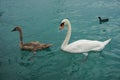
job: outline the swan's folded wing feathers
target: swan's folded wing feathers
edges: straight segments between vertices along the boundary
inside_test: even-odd
[[[80,40],[76,41],[70,44],[66,47],[66,49],[71,51],[72,52],[87,52],[93,50],[93,51],[99,49],[101,46],[101,42],[88,40]]]

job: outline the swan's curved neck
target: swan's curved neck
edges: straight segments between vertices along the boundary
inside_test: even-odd
[[[61,47],[62,48],[63,48],[68,45],[70,37],[71,37],[71,25],[70,21],[67,21],[67,29],[68,29],[66,37]]]
[[[20,36],[20,45],[23,45],[23,41],[22,30],[20,28],[19,32]]]

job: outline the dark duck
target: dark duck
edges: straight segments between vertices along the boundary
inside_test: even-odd
[[[23,50],[29,50],[34,52],[34,54],[37,50],[41,50],[47,48],[48,48],[52,45],[51,44],[47,44],[41,43],[37,41],[33,42],[33,41],[28,43],[24,43],[23,40],[22,30],[21,27],[18,26],[16,27],[11,31],[13,32],[14,31],[18,31],[20,35],[20,48]]]
[[[110,20],[107,18],[102,19],[101,17],[98,17],[99,21],[99,24],[101,24],[105,22],[108,22]]]

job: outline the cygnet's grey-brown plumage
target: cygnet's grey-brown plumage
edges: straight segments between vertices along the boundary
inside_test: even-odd
[[[21,27],[18,26],[16,27],[11,31],[13,32],[14,31],[18,31],[20,35],[20,48],[23,50],[28,50],[36,52],[37,50],[41,50],[47,48],[48,48],[53,44],[46,44],[38,42],[38,41],[26,43],[23,42],[23,38],[22,31]]]

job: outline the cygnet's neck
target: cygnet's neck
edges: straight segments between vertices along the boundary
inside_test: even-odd
[[[23,41],[22,30],[20,28],[18,31],[20,35],[20,45],[23,45]]]

